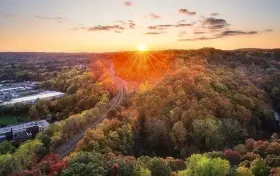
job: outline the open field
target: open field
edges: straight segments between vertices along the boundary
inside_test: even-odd
[[[17,115],[0,115],[0,124],[10,125],[14,124],[19,123],[19,120],[26,121],[28,120],[28,118],[27,114],[24,114],[19,116]]]

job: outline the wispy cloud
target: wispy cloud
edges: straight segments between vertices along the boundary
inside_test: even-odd
[[[251,35],[258,34],[258,32],[256,31],[249,31],[249,32],[238,30],[237,31],[233,30],[227,30],[225,31],[224,31],[217,35],[217,37],[221,38],[222,37],[230,36],[245,35]]]
[[[116,33],[122,33],[124,31],[115,30],[117,31],[113,31]]]
[[[165,29],[175,27],[179,28],[184,27],[189,27],[194,25],[194,23],[180,23],[175,25],[171,24],[164,24],[160,25],[148,26],[147,28],[151,30],[161,29]]]
[[[130,29],[134,29],[136,26],[136,24],[131,20],[129,20],[128,23]]]
[[[51,17],[43,16],[35,15],[37,16],[33,16],[36,18],[46,20],[65,20],[65,18],[61,17],[56,16],[58,17]]]
[[[153,19],[153,20],[156,19],[160,19],[162,17],[153,13],[150,14],[144,18]]]
[[[161,32],[163,31],[159,32],[148,32],[144,34],[146,35],[158,35],[166,33],[167,32]]]
[[[221,33],[211,36],[205,36],[193,38],[181,39],[178,40],[181,41],[198,41],[209,40],[222,38],[232,36],[250,35],[252,35],[258,34],[258,31],[249,31],[233,30],[225,30],[227,31],[222,31]]]
[[[209,16],[214,16],[212,17],[217,16],[220,14],[218,13],[213,13]]]
[[[53,17],[43,16],[35,15],[34,17],[38,19],[43,20],[55,21],[59,23],[63,23],[66,19],[62,17],[56,16],[57,17]]]
[[[120,26],[125,27],[123,28],[128,27],[131,29],[134,29],[136,26],[135,22],[132,20],[128,20],[126,21],[113,21],[116,23]]]
[[[271,29],[267,29],[263,32],[273,32],[275,30]]]
[[[91,27],[86,30],[91,31],[102,31],[117,30],[124,30],[124,27],[123,27],[119,25],[113,25],[109,26],[111,25],[105,26],[100,25],[92,27]]]
[[[179,13],[187,15],[196,15],[196,12],[192,12],[186,9],[181,9],[180,8]]]
[[[73,27],[75,28],[71,28],[70,30],[75,30],[73,31],[81,30],[85,30],[87,28],[85,27]]]
[[[198,35],[203,34],[206,32],[199,31],[195,31],[194,34]]]
[[[130,1],[126,1],[128,2],[124,2],[124,5],[128,7],[133,5],[134,4]]]
[[[1,14],[0,15],[1,17],[8,18],[13,18],[18,16],[16,14],[8,13],[3,13]]]
[[[203,36],[203,37],[192,38],[182,39],[177,40],[179,41],[199,41],[206,40],[217,39],[214,37],[208,37]]]
[[[176,27],[189,27],[194,25],[196,23],[180,23],[177,25],[174,26]]]

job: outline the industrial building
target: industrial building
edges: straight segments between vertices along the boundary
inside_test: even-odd
[[[0,89],[0,102],[10,101],[11,99],[16,98],[20,96],[21,92],[32,90],[36,88],[36,83],[34,82],[28,81],[24,81],[26,82],[12,83],[8,82],[10,83],[1,84]]]
[[[64,94],[64,93],[53,91],[48,91],[40,89],[37,89],[37,82],[26,81],[24,82],[20,82],[16,83],[16,82],[1,84],[0,89],[0,106],[8,105],[12,105],[18,103],[30,104],[34,104],[39,99],[47,99],[51,100],[55,98],[59,98],[65,95]]]
[[[34,104],[38,99],[46,99],[51,100],[55,98],[59,98],[64,96],[65,94],[60,92],[52,91],[46,91],[35,95],[27,96],[16,98],[11,99],[8,101],[3,102],[2,105],[12,105],[18,103],[30,104]]]
[[[10,140],[18,142],[22,142],[32,138],[34,136],[40,131],[42,131],[48,127],[49,125],[49,124],[46,120],[43,120],[39,121],[34,121],[22,124],[12,126],[1,128],[0,129],[0,142],[4,141],[5,140]]]

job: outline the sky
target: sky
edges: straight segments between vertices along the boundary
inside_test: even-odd
[[[206,47],[214,47],[220,49],[257,48],[280,48],[280,1],[278,0],[130,0],[39,0],[14,0],[4,1],[0,1],[0,52],[14,51],[25,52],[103,52],[135,50],[140,45],[146,45],[150,50],[173,49],[194,49]]]

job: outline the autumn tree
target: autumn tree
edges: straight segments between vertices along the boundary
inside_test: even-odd
[[[173,125],[172,130],[171,138],[174,146],[175,146],[175,150],[178,149],[182,148],[183,145],[186,140],[187,132],[187,131],[184,126],[182,122],[180,121],[177,122]]]
[[[228,161],[220,158],[209,158],[205,156],[198,154],[193,154],[189,159],[188,157],[187,166],[187,170],[182,172],[188,174],[186,175],[194,176],[198,175],[203,176],[225,176],[228,174],[230,166]],[[202,163],[204,164],[199,164]]]
[[[238,167],[235,172],[234,176],[254,176],[254,175],[251,170],[245,167]]]
[[[252,160],[251,167],[252,173],[256,176],[267,176],[269,173],[269,169],[266,164],[264,160],[262,159],[257,159],[253,161]]]

